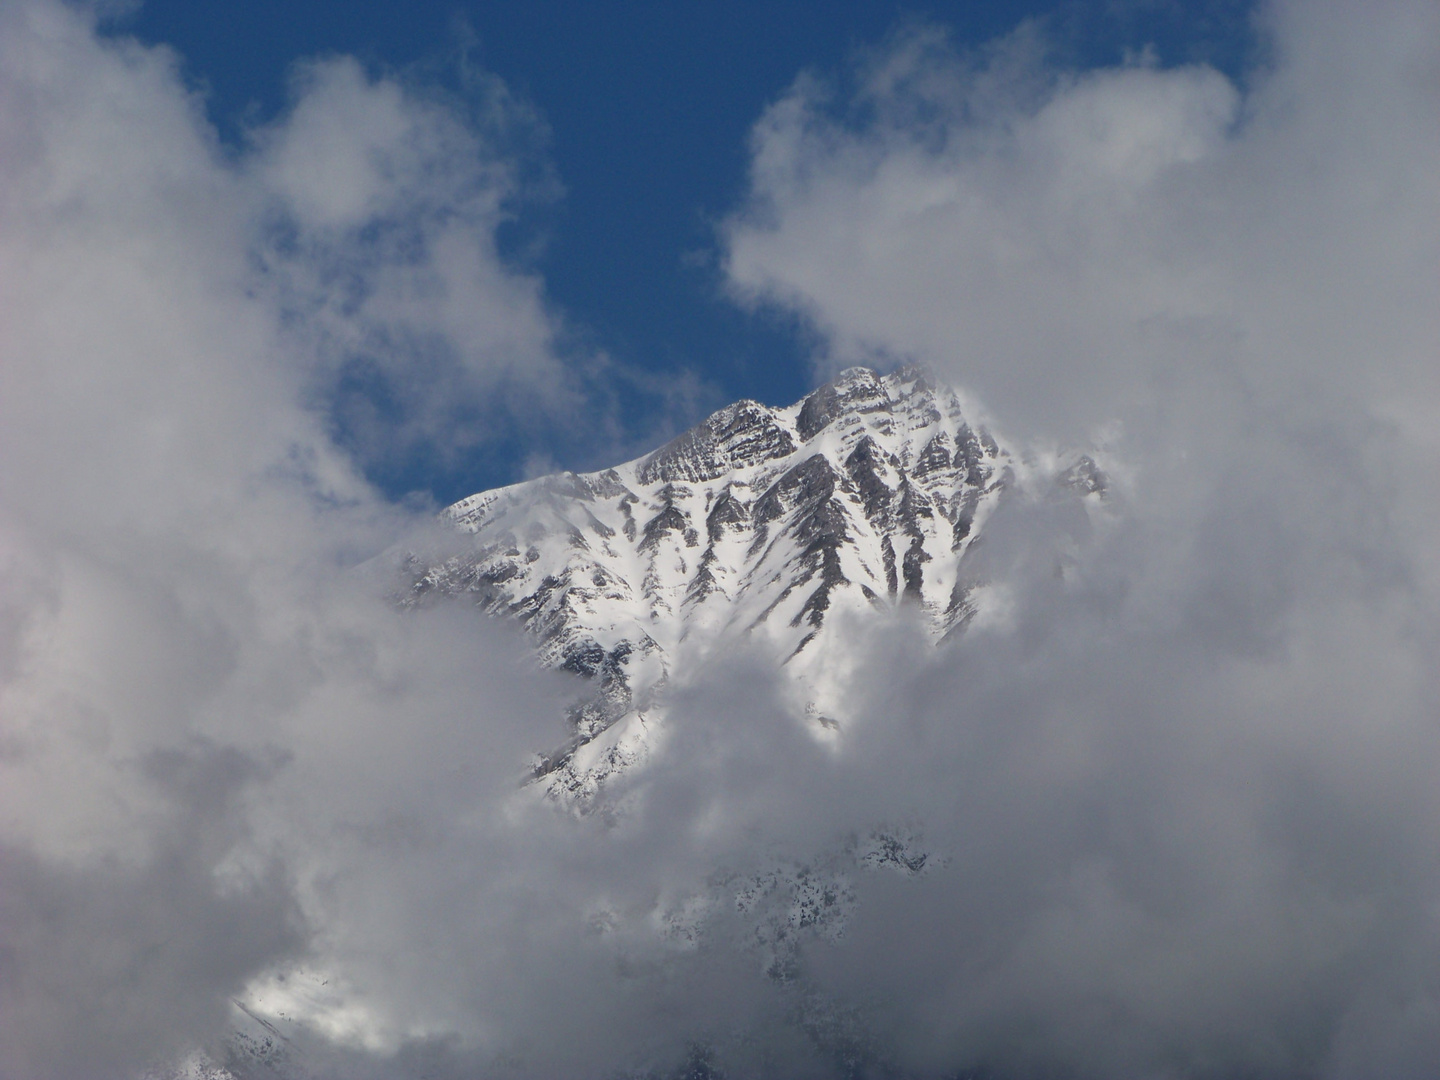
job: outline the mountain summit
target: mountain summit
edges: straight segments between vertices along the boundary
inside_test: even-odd
[[[542,662],[592,679],[595,694],[572,710],[573,738],[535,764],[535,776],[553,795],[594,796],[607,777],[642,760],[663,724],[663,692],[678,668],[742,635],[760,636],[783,657],[794,682],[796,709],[820,738],[834,736],[842,712],[832,668],[842,660],[842,615],[913,604],[938,638],[962,628],[975,612],[964,557],[1013,476],[1011,455],[968,418],[961,397],[912,367],[887,375],[853,367],[792,406],[774,409],[747,399],[728,406],[649,455],[601,472],[558,474],[470,496],[445,510],[442,517],[470,538],[465,550],[434,565],[413,562],[409,603],[440,595],[470,595],[485,611],[517,617],[538,641]],[[1072,470],[1071,485],[1095,492],[1103,480],[1087,458]]]

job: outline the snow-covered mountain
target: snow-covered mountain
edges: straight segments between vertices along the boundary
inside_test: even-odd
[[[857,622],[905,610],[940,643],[987,615],[987,588],[971,557],[992,514],[1008,499],[1078,499],[1091,505],[1105,493],[1106,478],[1085,455],[1021,455],[1005,449],[982,427],[961,395],[912,368],[885,375],[855,367],[786,409],[742,401],[726,407],[654,453],[598,473],[560,474],[470,496],[442,512],[452,543],[446,556],[409,555],[402,604],[471,600],[492,614],[518,619],[533,636],[542,662],[584,677],[588,690],[571,712],[572,738],[537,759],[531,786],[582,812],[613,808],[601,793],[620,772],[640,767],[665,736],[667,692],[737,642],[759,642],[780,659],[795,721],[820,740],[844,739]],[[856,883],[869,873],[921,878],[948,861],[906,824],[878,822],[820,851],[757,851],[753,864],[727,869],[657,901],[640,923],[679,949],[690,948],[730,917],[749,929],[738,937],[767,979],[784,986],[797,979],[806,942],[840,938],[858,902]],[[325,967],[286,971],[255,981],[236,1002],[232,1035],[213,1058],[198,1054],[166,1080],[224,1080],[321,1075],[309,1063],[326,1059],[326,1033],[348,1032],[368,1022],[349,997],[343,972]],[[809,992],[796,999],[802,1026],[848,1031],[823,1015],[827,1000]]]
[[[409,604],[440,595],[468,595],[489,612],[517,617],[537,639],[542,661],[593,679],[596,693],[572,711],[573,738],[536,762],[535,775],[552,794],[591,797],[611,774],[642,759],[663,725],[665,689],[675,671],[741,635],[758,635],[787,659],[798,714],[822,738],[844,723],[835,668],[844,661],[836,627],[849,615],[911,603],[939,639],[962,628],[977,610],[964,559],[1014,474],[1012,456],[969,418],[962,396],[911,367],[886,376],[855,367],[787,409],[745,400],[728,406],[650,455],[594,474],[563,473],[469,496],[446,509],[444,518],[469,538],[467,549],[434,565],[413,561]],[[1095,492],[1104,481],[1089,459],[1081,459],[1064,479],[1073,487]]]

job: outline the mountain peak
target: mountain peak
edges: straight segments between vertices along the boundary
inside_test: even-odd
[[[662,725],[666,688],[684,666],[743,637],[760,637],[787,660],[798,718],[824,739],[843,727],[844,641],[831,629],[836,611],[865,612],[912,604],[938,640],[964,626],[975,610],[964,559],[1014,474],[1010,454],[967,418],[960,396],[915,367],[884,375],[856,366],[785,409],[738,400],[643,458],[591,474],[563,473],[468,497],[444,511],[444,518],[470,539],[468,551],[432,565],[414,564],[409,603],[443,595],[467,595],[489,612],[519,619],[537,641],[542,662],[588,678],[591,692],[571,711],[571,741],[537,761],[536,776],[554,795],[594,796],[608,776],[642,762]],[[1077,493],[1099,490],[1076,482]]]

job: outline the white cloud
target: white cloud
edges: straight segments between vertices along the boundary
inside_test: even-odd
[[[303,953],[316,932],[312,857],[362,796],[385,798],[380,815],[401,814],[405,789],[454,792],[437,772],[493,753],[496,770],[516,769],[526,753],[485,722],[488,707],[552,724],[553,691],[517,659],[505,633],[466,622],[403,619],[384,602],[382,587],[349,568],[416,525],[375,495],[352,457],[336,448],[324,405],[356,350],[406,393],[405,438],[449,439],[438,397],[476,410],[509,388],[559,418],[571,414],[539,284],[499,259],[493,238],[515,184],[504,159],[460,110],[338,59],[306,68],[291,111],[234,161],[223,152],[167,51],[97,36],[87,13],[53,3],[0,5],[0,681],[0,938],[0,1074],[34,1076],[122,1075],[224,1028],[231,998],[270,961]],[[288,809],[316,826],[268,827]]]
[[[806,77],[755,128],[751,195],[723,231],[731,286],[745,302],[798,311],[820,331],[823,370],[869,357],[922,359],[978,394],[1012,433],[1083,443],[1101,435],[1128,473],[1111,531],[1081,535],[1062,579],[1045,572],[1067,532],[1045,509],[1013,507],[988,527],[980,572],[1008,590],[1010,625],[956,650],[964,674],[923,676],[904,693],[950,693],[955,721],[970,732],[958,757],[986,770],[960,812],[931,809],[974,874],[952,926],[987,944],[942,946],[939,921],[922,938],[928,992],[898,964],[880,977],[915,1048],[934,1035],[933,1065],[985,1060],[1003,1068],[1077,1068],[1081,1075],[1422,1075],[1433,1057],[1437,986],[1414,973],[1437,953],[1435,837],[1428,825],[1437,749],[1432,676],[1440,542],[1433,429],[1440,421],[1440,309],[1433,300],[1440,259],[1439,26],[1434,5],[1276,4],[1259,20],[1272,59],[1238,87],[1210,68],[1131,67],[1066,75],[1046,69],[1028,32],[976,60],[953,53],[934,29],[911,30],[871,57],[848,96]],[[1304,989],[1296,973],[1323,970],[1324,991]],[[915,716],[916,704],[893,702],[891,715]],[[920,706],[937,724],[945,706]]]
[[[480,83],[477,107],[369,75],[350,57],[299,65],[293,80],[294,106],[281,121],[256,133],[244,173],[262,199],[266,233],[257,250],[297,348],[320,365],[318,391],[332,396],[348,441],[365,463],[390,462],[420,448],[444,461],[486,439],[485,424],[505,417],[493,404],[523,403],[526,412],[571,414],[579,403],[573,375],[556,355],[557,321],[545,302],[540,278],[507,265],[496,252],[496,230],[512,216],[521,191],[522,164],[501,148],[519,142],[513,129],[539,127],[537,120],[506,96],[499,82]]]
[[[741,297],[795,308],[816,321],[837,364],[876,353],[917,356],[958,377],[1013,424],[1057,437],[1153,404],[1198,348],[1271,394],[1304,379],[1333,392],[1435,397],[1431,354],[1437,328],[1424,290],[1434,263],[1434,189],[1422,179],[1435,168],[1433,10],[1425,5],[1387,5],[1381,14],[1346,4],[1280,5],[1267,9],[1264,27],[1274,47],[1274,68],[1254,71],[1244,95],[1214,69],[1146,66],[1055,76],[1039,64],[1030,34],[973,63],[946,50],[933,30],[914,31],[875,59],[841,106],[813,79],[802,80],[756,126],[752,196],[724,231],[730,280]]]

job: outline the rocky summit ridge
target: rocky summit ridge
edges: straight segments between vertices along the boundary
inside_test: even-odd
[[[470,496],[445,509],[443,519],[466,537],[462,550],[434,563],[412,558],[406,604],[441,596],[468,596],[488,612],[518,618],[536,640],[543,663],[587,677],[594,691],[571,711],[572,738],[535,762],[533,777],[553,795],[588,801],[612,775],[642,760],[663,727],[665,689],[678,669],[741,635],[758,636],[787,660],[798,716],[821,738],[836,732],[842,712],[834,669],[843,653],[843,615],[911,604],[938,639],[962,629],[975,612],[974,583],[965,574],[966,555],[1015,474],[1011,454],[969,418],[962,396],[912,367],[886,375],[853,367],[792,406],[776,409],[747,399],[729,405],[651,454],[615,467],[587,474],[561,473]],[[1083,457],[1069,470],[1068,485],[1093,494],[1104,487],[1101,473]]]

